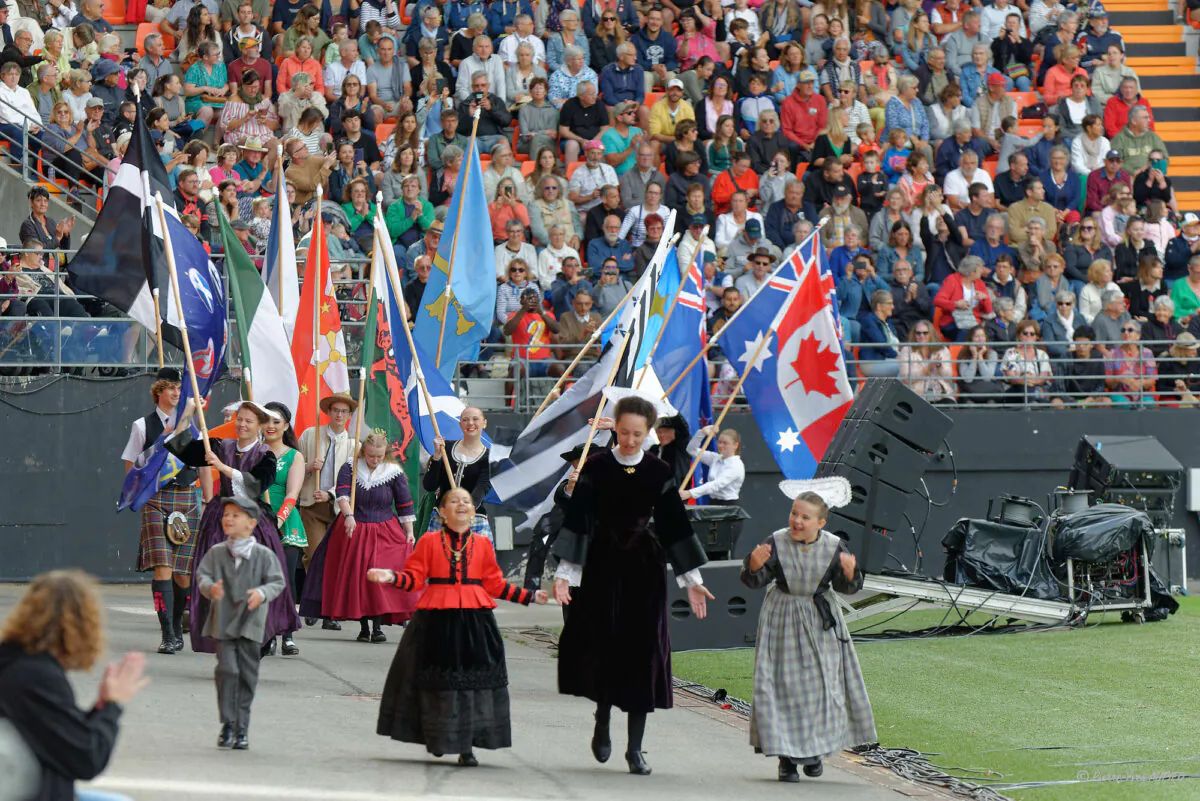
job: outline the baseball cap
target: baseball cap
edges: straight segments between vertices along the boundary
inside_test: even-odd
[[[256,502],[246,497],[239,495],[233,495],[223,499],[221,510],[230,505],[235,506],[255,520],[258,520],[260,515],[260,508]]]
[[[638,109],[639,105],[633,101],[624,101],[617,104],[614,109],[614,114],[618,116],[634,110]]]
[[[604,150],[605,146],[601,141],[597,139],[589,140],[585,145],[585,150],[591,150],[595,149]]]
[[[667,89],[674,88],[684,89],[684,84],[679,78],[675,78],[670,80],[667,84]]]
[[[689,226],[702,226],[707,225],[707,219],[705,215],[700,213],[698,213],[691,216],[689,220]]]
[[[1182,219],[1182,226],[1187,226],[1196,224],[1200,224],[1200,218],[1195,213],[1187,212]]]
[[[1088,10],[1088,17],[1093,19],[1100,18],[1107,18],[1108,14],[1105,8],[1099,4],[1095,4],[1092,8]]]
[[[1006,79],[1000,72],[993,72],[988,75],[987,82],[989,86],[993,85],[1006,86]]]
[[[703,262],[705,263],[716,262],[716,254],[711,251],[705,250],[703,253]]]
[[[150,131],[149,134],[152,141],[156,144],[162,143],[164,140],[164,136],[163,132],[155,129]]]
[[[248,36],[239,40],[238,46],[241,50],[245,50],[251,47],[260,47],[261,43],[256,36]]]
[[[762,237],[762,225],[760,221],[752,218],[745,223],[745,231],[748,236],[754,238]]]
[[[1115,149],[1110,149],[1105,156],[1105,160],[1122,160],[1122,155],[1120,151]]]
[[[838,185],[832,193],[834,197],[844,197],[852,195],[850,191],[845,185]]]
[[[810,69],[805,69],[801,71],[797,81],[798,83],[811,82],[816,82],[817,78],[816,73]]]
[[[101,98],[97,97],[91,97],[87,102],[84,108],[104,107],[104,102]]]

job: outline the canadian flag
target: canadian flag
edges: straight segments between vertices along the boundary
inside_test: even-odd
[[[318,408],[319,399],[335,393],[348,393],[350,388],[345,346],[340,317],[332,280],[325,226],[318,213],[315,220],[307,256],[305,275],[291,346],[292,357],[299,383],[299,402],[294,414],[293,427],[297,435],[311,426],[327,421]]]

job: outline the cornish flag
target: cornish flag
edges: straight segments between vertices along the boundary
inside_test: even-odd
[[[846,372],[835,319],[829,303],[830,275],[821,269],[826,256],[815,231],[792,255],[761,292],[771,293],[746,305],[746,313],[731,320],[723,337],[724,349],[740,372],[750,371],[742,388],[765,440],[786,479],[811,479],[837,428],[854,400]],[[764,338],[768,340],[755,360],[753,356]]]
[[[183,347],[179,329],[182,324],[171,297],[163,237],[154,203],[154,194],[161,193],[167,216],[179,220],[167,173],[140,115],[135,121],[131,140],[107,197],[90,233],[65,268],[77,289],[105,300],[153,332],[157,329],[152,290],[159,288],[164,339],[177,347]]]

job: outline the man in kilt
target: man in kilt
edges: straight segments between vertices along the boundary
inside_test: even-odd
[[[185,467],[153,496],[142,509],[139,549],[136,569],[140,572],[153,571],[152,594],[162,633],[162,641],[157,650],[161,654],[173,654],[183,649],[183,615],[188,606],[191,575],[196,533],[199,528],[202,506],[197,470]],[[181,385],[181,373],[175,368],[161,368],[150,390],[156,407],[153,412],[133,422],[129,439],[122,456],[128,472],[144,451],[151,447],[162,433],[173,431],[177,420]]]

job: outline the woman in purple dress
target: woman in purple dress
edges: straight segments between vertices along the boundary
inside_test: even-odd
[[[302,614],[334,620],[360,620],[359,642],[383,643],[387,640],[382,624],[400,624],[409,620],[416,608],[419,593],[401,592],[367,581],[367,569],[383,564],[402,572],[415,544],[413,529],[415,512],[405,474],[393,458],[389,442],[383,434],[375,432],[363,439],[357,459],[340,468],[336,488],[336,503],[340,513],[313,555],[301,605]],[[351,474],[355,469],[357,488],[351,505]]]
[[[275,478],[276,457],[259,436],[261,426],[269,419],[268,413],[254,402],[240,403],[234,420],[236,439],[209,438],[212,454],[206,454],[203,442],[192,437],[189,422],[192,411],[190,403],[177,425],[180,433],[166,441],[168,450],[189,466],[214,468],[220,475],[219,488],[204,510],[197,538],[194,565],[198,565],[211,547],[225,539],[221,524],[223,509],[222,499],[238,495],[254,500],[264,509],[253,535],[258,542],[273,550],[280,560],[281,570],[286,570],[286,560],[272,510],[263,499],[263,493]],[[290,588],[270,603],[264,642],[273,646],[277,635],[298,630],[301,625]],[[191,638],[193,651],[215,653],[216,642],[201,635],[209,608],[209,601],[199,593],[191,593]]]

